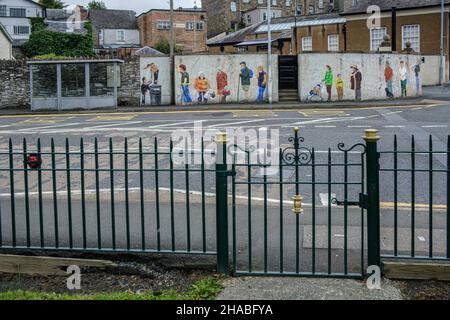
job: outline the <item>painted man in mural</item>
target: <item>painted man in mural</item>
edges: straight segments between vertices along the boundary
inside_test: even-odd
[[[357,101],[361,101],[362,97],[361,88],[362,78],[362,74],[361,72],[356,65],[352,65],[351,67],[352,71],[351,78],[351,89],[355,91],[355,100]]]
[[[209,91],[211,87],[210,85],[210,81],[208,80],[203,72],[200,72],[195,80],[195,82],[194,87],[198,94],[198,102],[201,103],[206,103],[208,102],[208,98],[207,94]]]
[[[333,75],[332,70],[330,65],[326,65],[326,73],[324,78],[323,81],[326,87],[327,92],[328,96],[328,100],[326,101],[330,102],[331,101],[332,91],[333,79]]]
[[[416,94],[419,95],[420,95],[421,87],[421,81],[420,77],[421,71],[421,63],[422,63],[421,59],[418,59],[415,65],[413,66],[412,71],[414,72],[416,83]]]
[[[151,75],[151,79],[153,84],[156,85],[158,84],[159,76],[159,69],[155,63],[150,63],[143,69],[149,71]]]
[[[150,81],[145,77],[142,78],[141,87],[142,105],[145,105],[146,103],[146,97],[149,91]]]
[[[399,78],[400,78],[401,90],[401,97],[406,97],[407,95],[408,74],[409,73],[408,68],[405,63],[404,61],[400,61]]]
[[[394,72],[389,61],[386,61],[384,70],[384,74],[386,85],[385,91],[388,98],[394,98],[393,89],[393,82]]]
[[[192,99],[190,95],[189,87],[190,83],[189,84],[190,79],[189,74],[187,71],[187,69],[186,65],[180,63],[179,67],[179,71],[181,75],[181,89],[182,97],[181,95],[182,104],[190,104],[192,103]]]
[[[338,74],[336,78],[336,89],[339,101],[342,101],[344,96],[344,81],[341,74]]]
[[[248,68],[246,62],[242,61],[240,64],[241,69],[240,74],[240,84],[244,93],[244,97],[246,102],[250,101],[250,90],[251,80],[253,76],[253,74],[252,70]]]
[[[258,66],[257,70],[258,72],[258,88],[259,88],[257,100],[258,103],[263,103],[265,98],[265,93],[267,85],[268,80],[268,76],[267,72],[264,71],[264,67],[262,66]]]
[[[219,100],[220,103],[226,103],[226,97],[230,95],[230,91],[228,85],[228,76],[226,72],[219,68],[217,71],[216,79],[217,87],[217,93]]]

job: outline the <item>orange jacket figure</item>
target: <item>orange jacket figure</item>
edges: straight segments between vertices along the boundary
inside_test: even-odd
[[[208,79],[203,75],[198,75],[200,76],[195,79],[195,87],[196,91],[201,92],[207,92],[210,88],[210,83]]]

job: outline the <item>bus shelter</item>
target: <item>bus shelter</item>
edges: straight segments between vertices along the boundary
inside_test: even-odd
[[[42,60],[28,61],[30,82],[31,110],[65,110],[106,108],[117,107],[118,95],[118,87],[120,87],[120,65],[124,61],[116,59],[110,59],[106,60]]]

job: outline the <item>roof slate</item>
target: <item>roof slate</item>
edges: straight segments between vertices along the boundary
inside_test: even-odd
[[[89,19],[94,27],[98,29],[138,29],[136,15],[134,11],[126,10],[89,10]]]
[[[382,11],[392,9],[392,7],[396,7],[398,9],[402,9],[415,8],[440,5],[442,0],[369,0],[367,1],[358,1],[358,5],[354,7],[345,10],[344,14],[359,13],[365,13],[369,5],[376,5],[380,7]],[[450,4],[450,0],[444,0],[446,4]]]

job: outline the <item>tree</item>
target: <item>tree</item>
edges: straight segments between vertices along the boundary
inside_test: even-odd
[[[160,52],[165,54],[169,54],[170,52],[170,45],[169,41],[165,38],[160,38],[158,42],[155,44],[154,49],[155,49]],[[175,48],[175,53],[178,54],[182,53],[183,50],[182,46],[178,45],[176,45]]]
[[[39,0],[39,3],[45,7],[51,9],[62,9],[68,6],[62,1],[58,0]]]
[[[104,2],[102,1],[97,1],[93,0],[88,3],[87,8],[90,10],[106,10],[107,8]]]

